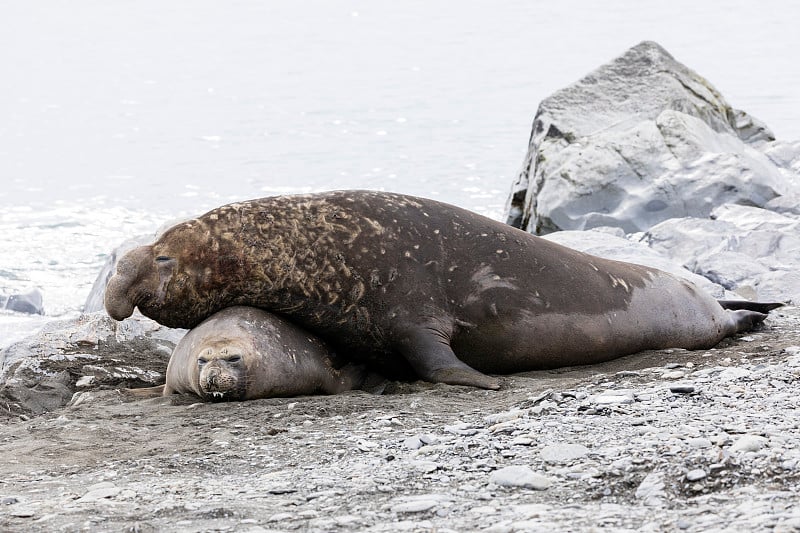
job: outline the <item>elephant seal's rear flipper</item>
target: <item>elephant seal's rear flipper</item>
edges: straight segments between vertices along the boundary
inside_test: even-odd
[[[776,302],[762,303],[764,302],[755,302],[743,300],[718,300],[718,302],[723,309],[732,310],[746,310],[753,311],[764,314],[768,313],[770,311],[785,305],[784,303]]]
[[[735,310],[730,311],[735,327],[735,333],[747,332],[753,329],[767,318],[767,314],[754,311],[744,310]]]

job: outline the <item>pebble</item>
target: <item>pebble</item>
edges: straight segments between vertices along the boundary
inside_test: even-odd
[[[295,519],[295,514],[284,512],[282,513],[277,513],[272,515],[267,518],[267,522],[283,522]]]
[[[112,482],[102,482],[90,486],[85,494],[76,501],[81,503],[86,502],[92,502],[107,498],[112,498],[120,493],[122,489],[117,487]]]
[[[527,466],[519,465],[515,465],[502,468],[493,472],[489,478],[490,482],[500,486],[511,487],[519,487],[530,488],[538,490],[544,490],[548,488],[552,485],[552,480],[535,472]]]
[[[412,461],[411,464],[415,470],[424,473],[431,473],[439,469],[441,467],[438,463],[430,461]]]
[[[391,510],[396,513],[415,513],[428,511],[437,506],[438,502],[431,500],[419,500],[415,501],[410,501],[392,506]]]
[[[733,452],[754,452],[759,450],[766,445],[767,441],[765,437],[754,435],[743,435],[729,448]]]
[[[413,436],[408,438],[403,441],[403,447],[413,450],[417,450],[424,445],[421,439],[417,436]]]
[[[703,479],[707,477],[707,473],[702,469],[695,469],[688,471],[685,478],[689,481],[697,481]]]
[[[651,472],[641,481],[635,492],[636,498],[643,500],[646,505],[651,505],[655,506],[661,504],[663,499],[666,495],[664,491],[665,486],[664,475],[662,472]]]
[[[679,384],[671,385],[669,388],[670,391],[677,394],[686,394],[695,392],[696,388],[692,385],[683,383],[685,384]]]
[[[91,375],[84,375],[76,381],[76,387],[81,388],[89,386],[95,381],[95,376]]]
[[[545,516],[551,511],[551,506],[546,504],[521,504],[519,505],[515,505],[511,508],[514,513],[527,519]]]
[[[730,367],[719,373],[717,378],[722,381],[730,381],[739,380],[747,377],[751,375],[751,371],[747,369],[739,367]]]
[[[695,437],[686,439],[687,444],[692,448],[701,449],[709,448],[713,445],[710,439],[702,437]]]
[[[422,494],[418,495],[399,497],[388,503],[391,510],[396,513],[416,513],[425,512],[441,506],[449,506],[452,500],[450,496],[439,494]]]
[[[563,444],[548,445],[542,448],[540,452],[541,457],[545,462],[552,463],[565,463],[583,457],[589,453],[589,449],[581,444],[567,443],[561,443]]]
[[[494,425],[500,423],[518,419],[522,417],[528,413],[528,411],[524,409],[512,409],[512,410],[504,412],[491,415],[484,417],[485,422],[490,425]]]
[[[444,432],[455,434],[461,436],[471,436],[476,435],[480,431],[470,424],[462,422],[457,424],[449,425],[444,427]]]
[[[35,516],[36,514],[34,510],[30,508],[24,507],[15,507],[8,511],[8,515],[19,518],[30,518]]]
[[[593,398],[593,402],[597,405],[628,404],[634,403],[635,399],[634,394],[629,391],[614,391],[612,392],[607,392],[597,395]]]

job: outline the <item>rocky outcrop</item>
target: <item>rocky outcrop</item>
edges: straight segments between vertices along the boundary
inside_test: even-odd
[[[653,250],[668,256],[704,277],[745,297],[763,300],[800,302],[800,217],[774,212],[752,207],[727,204],[713,210],[710,218],[699,218],[695,217],[667,220],[651,228],[642,238]]]
[[[627,233],[643,231],[665,220],[680,217],[707,217],[715,207],[727,203],[762,207],[783,197],[800,195],[797,172],[800,160],[800,145],[774,142],[774,136],[764,124],[744,112],[733,109],[709,82],[677,61],[655,42],[643,42],[574,84],[542,101],[535,118],[527,155],[508,202],[508,223],[539,235],[561,230],[580,230],[600,226],[620,227]]]
[[[508,223],[536,234],[550,234],[554,240],[596,255],[646,264],[682,275],[681,266],[709,281],[698,283],[717,297],[726,291],[736,291],[730,296],[800,303],[800,142],[777,142],[766,126],[746,113],[733,109],[708,81],[678,62],[656,43],[643,42],[574,84],[543,100],[537,112],[526,158],[507,205]],[[585,239],[562,231],[593,228],[618,232],[614,243],[594,232]],[[655,254],[643,252],[644,244]]]
[[[112,387],[138,387],[162,384],[167,363],[174,347],[186,331],[167,328],[139,315],[118,323],[103,313],[93,313],[74,319],[48,323],[40,332],[0,351],[0,406],[5,413],[24,414],[37,414],[65,405],[76,391]]]
[[[43,294],[39,289],[33,289],[25,293],[5,295],[0,295],[0,309],[22,313],[44,315]]]

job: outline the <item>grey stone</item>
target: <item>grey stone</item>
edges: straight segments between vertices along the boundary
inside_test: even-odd
[[[122,322],[116,322],[104,313],[94,313],[73,319],[50,322],[37,333],[0,350],[0,397],[14,412],[39,414],[65,405],[79,386],[84,390],[102,386],[154,386],[162,383],[168,360],[173,348],[185,334],[185,330],[167,328],[138,314]]]
[[[770,301],[800,301],[800,258],[796,251],[800,245],[800,216],[777,213],[755,207],[729,204],[716,207],[708,218],[692,217],[667,220],[650,228],[643,239],[652,249],[670,257],[693,271],[730,290],[755,299]]]
[[[27,292],[7,295],[0,295],[0,309],[3,309],[20,313],[41,315],[45,314],[43,303],[43,294],[37,287]]]
[[[666,495],[665,488],[664,474],[661,472],[651,472],[641,481],[635,492],[636,499],[642,499],[646,505],[659,506],[663,503],[663,499]]]
[[[593,397],[593,402],[597,405],[627,404],[634,403],[635,399],[633,392],[629,391],[607,391]]]
[[[733,452],[753,452],[762,449],[767,443],[767,438],[760,436],[747,434],[742,436],[735,442],[734,442],[730,449]]]
[[[694,469],[687,472],[686,477],[687,481],[697,481],[705,478],[707,475],[706,471],[702,469]]]
[[[729,203],[763,206],[779,196],[797,192],[797,185],[786,179],[794,170],[777,166],[795,156],[767,157],[762,148],[775,138],[765,126],[742,111],[734,110],[710,83],[675,59],[655,42],[643,42],[571,85],[542,101],[534,120],[528,153],[513,187],[507,207],[508,223],[537,234],[602,226],[620,227],[627,233],[646,230],[663,220],[688,216],[707,217],[715,206]]]
[[[547,445],[541,449],[540,454],[543,460],[550,463],[563,463],[572,461],[583,457],[589,453],[589,449],[581,444],[571,443],[560,443],[562,444]]]
[[[91,502],[107,498],[112,498],[118,495],[122,489],[121,489],[110,482],[102,482],[88,487],[87,492],[76,501],[80,503]]]
[[[527,466],[518,465],[505,467],[495,471],[489,477],[490,482],[500,486],[511,487],[520,487],[544,490],[550,487],[553,482],[550,478],[536,473]]]

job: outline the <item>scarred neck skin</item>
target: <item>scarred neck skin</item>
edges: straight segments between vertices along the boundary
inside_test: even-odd
[[[330,330],[347,323],[366,334],[372,324],[364,298],[368,291],[390,283],[391,277],[369,269],[362,256],[381,253],[385,230],[381,225],[354,213],[354,209],[339,202],[335,205],[320,196],[271,198],[227,205],[170,228],[151,246],[140,247],[123,258],[107,289],[107,308],[112,317],[119,319],[129,316],[135,305],[144,314],[170,327],[192,327],[217,310],[234,305],[253,305],[276,312],[289,314],[301,324]]]

